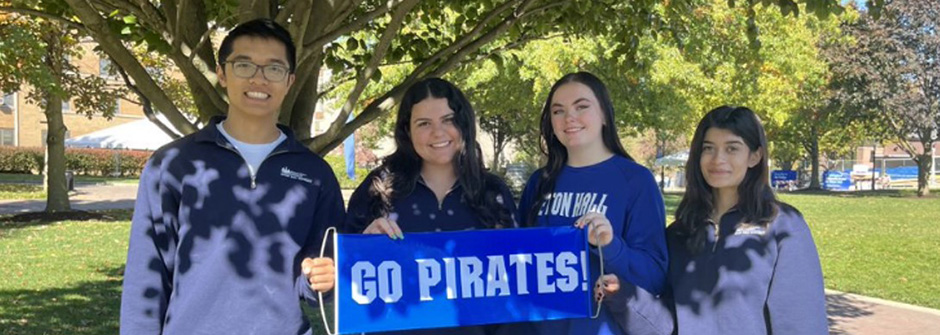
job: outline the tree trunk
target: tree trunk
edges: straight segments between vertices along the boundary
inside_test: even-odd
[[[501,172],[500,163],[500,158],[505,147],[506,143],[505,136],[498,135],[493,133],[493,163],[489,170]]]
[[[44,112],[47,122],[47,130],[44,171],[44,184],[47,194],[47,200],[45,212],[71,211],[68,195],[68,188],[65,176],[65,160],[64,139],[66,132],[62,112],[62,96],[50,90],[45,93],[46,105]],[[54,74],[61,73],[62,67],[60,62],[64,61],[62,55],[61,45],[59,43],[59,36],[52,35],[47,37],[47,52],[45,63]],[[62,87],[61,79],[55,74],[52,78],[54,87]]]
[[[918,165],[918,179],[917,194],[919,197],[923,197],[929,195],[930,191],[929,186],[929,181],[932,162],[931,152],[928,150],[924,150],[927,152],[924,154],[918,155],[916,161]]]
[[[63,120],[61,108],[62,99],[54,94],[47,94],[47,106],[44,111],[47,121],[47,132],[45,158],[44,184],[47,194],[46,212],[58,212],[71,210],[68,193],[67,181],[65,177],[66,168],[65,159],[64,140],[66,129]]]
[[[820,173],[819,169],[820,161],[819,138],[817,129],[814,125],[812,128],[812,136],[810,149],[811,163],[811,178],[810,182],[809,189],[813,190],[817,190],[821,189],[820,178]]]

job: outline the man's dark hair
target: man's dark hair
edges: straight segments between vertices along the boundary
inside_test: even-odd
[[[261,18],[241,23],[229,32],[222,42],[218,54],[218,63],[222,65],[232,52],[232,46],[235,40],[239,37],[246,36],[273,39],[278,41],[285,45],[290,73],[294,73],[296,66],[296,48],[288,31],[271,19]]]

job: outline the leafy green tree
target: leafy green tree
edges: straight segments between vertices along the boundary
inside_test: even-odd
[[[880,18],[864,14],[856,24],[848,25],[845,29],[847,35],[852,37],[856,43],[834,54],[833,69],[839,79],[833,84],[838,89],[837,100],[843,107],[865,116],[877,123],[907,152],[918,165],[918,196],[929,195],[929,175],[933,162],[931,148],[940,138],[940,67],[937,62],[940,58],[940,39],[937,31],[940,26],[940,9],[933,0],[896,0],[887,3]],[[922,146],[914,146],[910,139],[918,141]]]
[[[183,116],[178,102],[157,84],[131,49],[136,45],[162,53],[173,62],[185,78],[200,120],[224,113],[228,109],[224,93],[217,83],[212,34],[248,19],[263,17],[271,18],[288,28],[298,42],[298,78],[282,107],[279,121],[289,126],[316,152],[326,153],[355,130],[390,111],[406,88],[419,79],[430,76],[442,76],[464,63],[475,61],[554,34],[610,37],[613,50],[629,59],[635,56],[638,40],[650,31],[670,30],[663,17],[683,17],[698,0],[577,1],[555,0],[454,0],[445,2],[409,0],[375,0],[204,1],[44,0],[0,1],[0,10],[54,19],[90,35],[133,82],[136,88],[169,122],[169,127],[182,134],[192,133],[197,127]],[[332,82],[351,82],[352,86],[341,99],[341,108],[326,131],[314,137],[309,132],[314,110],[325,91],[319,84],[324,67],[333,71]],[[759,4],[775,6],[785,13],[799,13],[798,2],[806,5],[806,11],[824,15],[841,10],[837,2],[829,0],[764,0],[740,2],[740,8],[752,8]],[[364,95],[371,83],[384,80],[383,66],[407,64],[412,70],[400,81],[389,81],[391,89],[373,99]],[[349,114],[356,115],[352,122],[346,123]]]
[[[63,122],[62,103],[72,98],[76,112],[90,116],[97,114],[109,117],[113,116],[115,100],[122,95],[123,91],[112,87],[100,77],[83,75],[67,59],[81,56],[76,29],[64,26],[60,23],[43,19],[32,19],[19,15],[13,15],[0,19],[0,91],[24,91],[29,88],[26,98],[29,102],[40,105],[44,112],[47,121],[46,156],[44,183],[47,193],[46,212],[70,211],[65,167],[64,141],[67,130]]]

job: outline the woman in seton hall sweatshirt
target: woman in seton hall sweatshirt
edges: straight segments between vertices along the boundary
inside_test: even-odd
[[[623,148],[618,138],[611,99],[605,86],[596,76],[586,72],[570,73],[557,81],[551,89],[541,115],[541,135],[548,157],[547,164],[530,177],[521,198],[519,222],[531,226],[575,226],[588,229],[592,268],[590,272],[596,277],[600,268],[594,264],[604,263],[604,271],[619,279],[625,289],[605,298],[598,317],[538,322],[534,324],[540,334],[585,334],[590,335],[613,334],[670,334],[673,323],[668,311],[658,300],[657,296],[664,288],[668,262],[665,232],[665,211],[662,197],[651,172],[635,162]]]
[[[688,184],[683,198],[676,211],[676,220],[667,230],[671,263],[669,273],[671,295],[675,301],[678,334],[753,335],[763,334],[786,335],[828,334],[823,280],[818,254],[809,229],[801,214],[794,208],[777,200],[770,187],[765,133],[757,116],[748,108],[723,106],[710,111],[698,125],[693,138],[686,170]]]

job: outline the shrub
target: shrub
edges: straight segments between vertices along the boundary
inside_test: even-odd
[[[66,148],[66,169],[74,171],[77,175],[96,176],[111,176],[138,177],[151,153],[146,151],[99,149]],[[37,174],[44,170],[44,148],[12,147],[0,147],[0,173],[28,173]]]

